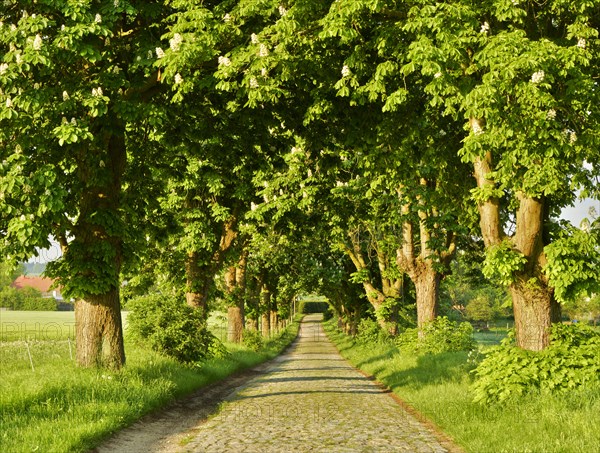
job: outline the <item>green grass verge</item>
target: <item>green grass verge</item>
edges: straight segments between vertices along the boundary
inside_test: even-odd
[[[600,418],[600,388],[589,388],[561,395],[532,395],[516,399],[503,405],[485,406],[474,403],[470,388],[472,364],[467,353],[459,352],[420,356],[402,355],[393,344],[359,344],[336,329],[335,324],[331,321],[325,324],[327,335],[336,344],[342,355],[355,366],[372,375],[418,411],[433,422],[468,452],[479,453],[521,452],[560,453],[587,453],[598,450]]]
[[[266,342],[257,353],[238,345],[227,345],[231,353],[227,358],[207,361],[199,368],[187,367],[151,351],[126,343],[127,365],[118,373],[76,367],[69,352],[67,341],[44,341],[16,342],[0,344],[1,385],[0,390],[0,451],[4,453],[38,452],[83,452],[95,447],[114,432],[131,424],[145,414],[210,383],[220,380],[235,372],[248,368],[278,355],[296,337],[299,325],[297,320],[280,335]]]

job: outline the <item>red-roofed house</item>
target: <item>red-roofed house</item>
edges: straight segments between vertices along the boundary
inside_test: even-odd
[[[10,286],[14,288],[19,289],[30,287],[38,290],[42,293],[42,297],[54,298],[56,300],[63,300],[59,287],[52,289],[52,285],[54,284],[55,280],[46,277],[36,276],[27,276],[21,275]]]

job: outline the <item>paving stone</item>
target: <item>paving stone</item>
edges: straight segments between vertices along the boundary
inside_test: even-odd
[[[290,352],[282,356],[268,372],[251,380],[231,396],[218,414],[193,429],[192,440],[177,451],[184,452],[336,452],[343,453],[366,452],[387,452],[440,453],[449,451],[440,443],[435,434],[409,414],[387,393],[352,367],[339,353],[323,332],[320,315],[307,315],[302,323],[298,339]]]

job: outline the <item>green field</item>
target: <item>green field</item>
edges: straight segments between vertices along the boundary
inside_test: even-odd
[[[37,341],[74,339],[75,334],[75,323],[74,312],[40,311],[0,311],[0,341]]]
[[[0,311],[0,341],[37,341],[60,340],[75,339],[75,319],[73,311],[60,312],[58,311]],[[122,311],[122,317],[125,328],[127,324],[127,316],[128,312]]]

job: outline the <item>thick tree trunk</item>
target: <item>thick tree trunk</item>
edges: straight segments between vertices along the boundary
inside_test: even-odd
[[[186,303],[193,308],[202,309],[206,314],[207,310],[207,293],[204,282],[207,276],[208,269],[202,268],[199,264],[200,255],[196,252],[189,252],[185,262],[186,279]]]
[[[261,318],[261,330],[262,336],[266,338],[270,336],[270,321],[269,314],[267,311],[266,313],[262,313]]]
[[[244,320],[244,316],[243,309],[237,306],[228,307],[228,341],[236,343],[241,343],[243,336]]]
[[[262,329],[261,329],[263,337],[270,337],[273,326],[270,321],[271,305],[271,293],[269,290],[267,285],[263,283],[260,296],[261,302],[261,319]]]
[[[377,321],[381,328],[392,335],[396,335],[398,330],[397,321],[397,306],[391,308],[389,312],[382,313],[382,308],[387,299],[396,299],[398,295],[397,291],[400,286],[397,282],[386,278],[381,279],[381,289],[375,286],[373,280],[369,277],[364,280],[362,284],[368,301],[375,310]],[[346,253],[350,258],[358,272],[364,271],[370,269],[363,253],[358,230],[348,231],[348,238],[350,239],[351,247],[345,246]],[[386,275],[389,264],[389,259],[381,249],[377,248],[378,264],[381,275]],[[357,331],[357,326],[351,326],[351,330]]]
[[[552,322],[553,305],[558,305],[554,300],[552,293],[548,288],[534,287],[528,283],[528,279],[519,278],[516,282],[511,285],[510,290],[513,302],[513,306],[515,321],[515,337],[517,346],[523,349],[538,351],[543,349],[549,345],[550,341],[549,335]]]
[[[125,355],[123,343],[123,333],[120,308],[119,293],[118,288],[102,295],[90,295],[83,299],[77,300],[75,306],[76,340],[76,361],[79,366],[90,367],[103,367],[111,369],[119,369],[125,362]]]
[[[277,334],[279,330],[278,325],[278,313],[275,309],[271,309],[269,314],[270,316],[270,320],[271,334],[273,335]]]
[[[106,152],[103,163],[99,168],[90,166],[88,159],[88,151],[93,153],[99,150],[84,150],[78,157],[81,161],[78,176],[86,186],[86,190],[81,195],[79,216],[72,232],[74,242],[62,246],[66,252],[64,257],[73,267],[73,276],[86,279],[88,284],[102,292],[101,294],[84,294],[75,304],[76,356],[77,365],[85,367],[104,367],[116,370],[120,369],[125,362],[122,321],[120,308],[119,275],[121,269],[123,252],[123,232],[119,230],[118,223],[110,229],[106,228],[105,219],[120,219],[121,180],[127,161],[124,126],[116,121],[107,130],[103,137],[104,142],[102,152]]]
[[[253,318],[251,318],[247,320],[247,326],[248,330],[254,331],[258,331],[258,320]]]
[[[431,322],[436,318],[438,311],[439,291],[439,287],[441,279],[441,275],[423,262],[420,271],[414,276],[413,281],[415,285],[417,313],[417,321],[420,337],[422,334],[422,327],[427,323]]]
[[[547,211],[544,198],[535,198],[522,194],[516,194],[519,203],[516,215],[516,229],[513,237],[507,238],[503,231],[500,221],[499,201],[496,197],[480,202],[479,207],[481,229],[486,248],[499,244],[504,240],[509,239],[515,251],[520,252],[527,260],[522,270],[516,272],[513,282],[510,286],[515,320],[515,330],[516,344],[523,349],[538,351],[547,347],[549,343],[549,336],[551,324],[560,320],[560,305],[555,301],[552,288],[548,287],[548,282],[542,270],[546,261],[543,238],[545,217]],[[489,175],[493,168],[491,152],[477,159],[474,164],[474,174],[479,188],[494,185],[494,181],[489,179]]]
[[[245,320],[245,304],[246,282],[246,272],[248,252],[245,249],[241,254],[237,264],[230,266],[225,274],[225,284],[226,290],[229,296],[231,305],[228,309],[228,339],[230,342],[241,343],[242,339]]]

